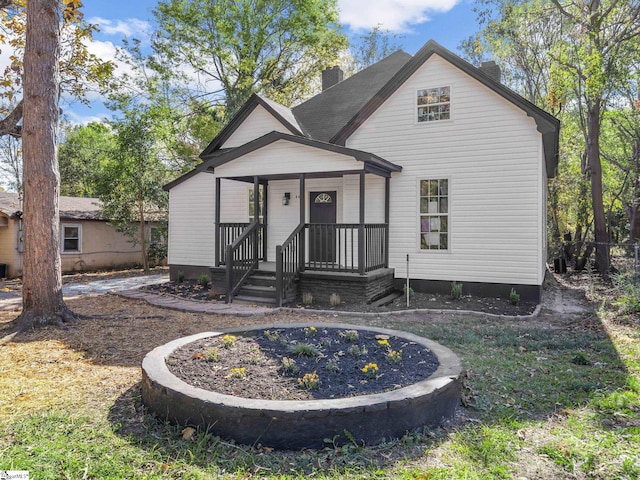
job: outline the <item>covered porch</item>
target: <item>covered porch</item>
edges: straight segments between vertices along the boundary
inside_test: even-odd
[[[390,180],[392,172],[401,171],[399,167],[367,153],[330,145],[332,152],[346,158],[339,162],[333,162],[332,170],[314,172],[313,165],[319,165],[322,160],[306,162],[305,172],[266,172],[254,175],[234,175],[234,169],[215,167],[215,263],[212,273],[215,288],[224,291],[227,302],[231,302],[255,271],[274,273],[273,292],[277,306],[289,300],[295,293],[297,283],[304,278],[305,288],[313,288],[312,278],[319,282],[352,282],[362,284],[367,278],[378,279],[381,272],[390,273],[389,289],[392,282],[393,272],[388,269]],[[224,215],[225,184],[231,181],[251,184],[253,193],[249,222],[228,222],[229,215]],[[261,170],[261,165],[255,165],[255,170]],[[376,296],[373,291],[365,297]]]

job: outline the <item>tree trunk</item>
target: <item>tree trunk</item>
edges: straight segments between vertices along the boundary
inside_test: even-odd
[[[609,244],[605,211],[603,201],[602,170],[599,141],[600,137],[600,129],[601,99],[596,99],[588,106],[587,117],[587,127],[588,131],[587,146],[587,158],[591,183],[591,190],[592,206],[594,218],[594,227],[597,270],[602,275],[606,275],[610,269]]]
[[[20,330],[40,325],[59,324],[71,320],[73,316],[64,303],[62,295],[59,212],[58,200],[59,194],[59,175],[57,162],[56,139],[58,123],[58,91],[59,25],[59,0],[28,0],[24,65],[24,112],[23,123],[24,217],[23,312],[17,320]]]
[[[149,265],[147,251],[147,245],[145,227],[145,223],[144,202],[142,198],[138,198],[138,215],[140,222],[140,241],[142,252],[142,261],[144,272],[147,273],[149,272]]]

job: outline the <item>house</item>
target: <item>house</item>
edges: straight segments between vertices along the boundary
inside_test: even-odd
[[[62,195],[59,199],[62,272],[68,272],[92,270],[137,264],[141,263],[141,249],[139,245],[133,245],[130,238],[116,230],[101,214],[99,200],[94,198],[66,197]],[[23,223],[21,199],[17,193],[0,192],[0,277],[16,277],[22,274],[23,256],[22,227]],[[150,234],[154,235],[153,226]]]
[[[431,40],[413,56],[399,51],[345,80],[337,67],[323,71],[323,92],[291,109],[254,94],[201,154],[202,164],[164,187],[170,193],[168,262],[172,279],[180,272],[191,277],[206,273],[231,302],[235,296],[274,296],[277,305],[287,301],[297,291],[312,293],[316,299],[334,294],[369,301],[405,284],[407,275],[415,291],[451,292],[451,282],[462,282],[464,293],[507,297],[513,287],[524,299],[539,299],[546,268],[546,179],[555,175],[558,159],[559,121],[500,83],[500,71],[493,61],[476,68]]]

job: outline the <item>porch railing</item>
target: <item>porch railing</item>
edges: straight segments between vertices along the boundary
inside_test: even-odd
[[[292,290],[294,285],[303,265],[302,259],[304,255],[304,243],[305,225],[301,223],[281,245],[276,246],[276,301],[278,306],[282,306],[283,301]]]
[[[307,269],[327,271],[363,273],[388,266],[386,247],[386,238],[388,234],[388,224],[328,224],[315,223],[305,225],[308,241],[308,259],[306,265]],[[363,261],[359,263],[359,238],[363,238]],[[364,231],[362,237],[359,236],[361,227]]]
[[[227,247],[233,243],[244,231],[251,223],[220,223],[218,227],[218,235],[219,237],[216,248],[218,249],[217,254],[218,259],[217,264],[220,265],[226,265],[226,257]],[[262,240],[263,234],[263,226],[260,224],[259,232],[258,253],[258,257],[260,260],[264,260],[264,252],[263,248],[264,244]]]
[[[241,234],[231,244],[227,246],[225,255],[226,265],[226,294],[225,303],[231,303],[233,297],[249,275],[257,268],[259,257],[259,249],[261,242],[259,237],[260,225],[258,222],[253,222],[247,226]]]

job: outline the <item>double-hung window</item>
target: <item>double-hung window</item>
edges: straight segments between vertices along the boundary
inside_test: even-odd
[[[420,222],[420,250],[449,250],[449,183],[448,179],[427,179],[420,181],[420,193],[419,197],[420,207],[419,224]]]
[[[62,253],[81,253],[82,229],[82,225],[78,224],[62,224]]]
[[[451,118],[450,114],[451,102],[450,87],[447,86],[433,88],[421,89],[417,91],[417,122],[429,122],[443,120],[448,120]]]

